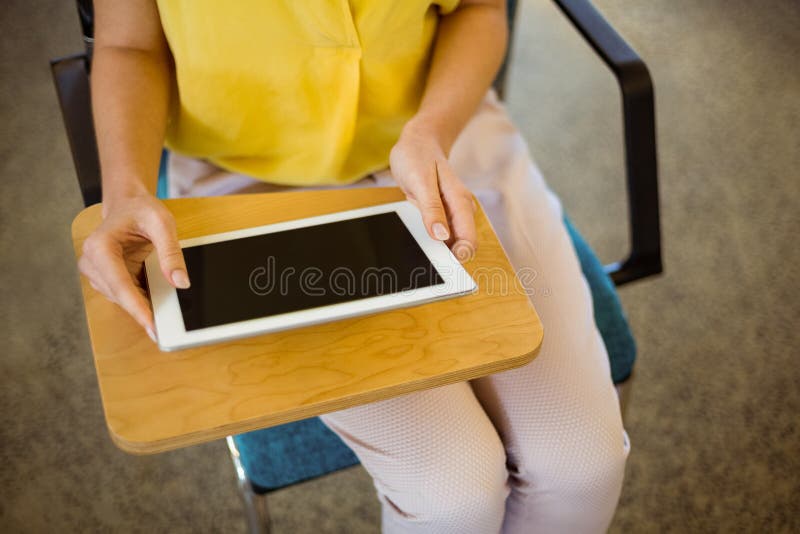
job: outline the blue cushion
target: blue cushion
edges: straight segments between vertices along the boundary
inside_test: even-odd
[[[166,149],[163,149],[160,162],[156,196],[160,199],[168,199],[168,180],[167,173],[169,153]]]
[[[631,375],[636,356],[636,347],[634,339],[621,305],[614,283],[606,273],[602,264],[568,218],[564,217],[564,221],[571,238],[583,272],[592,293],[595,321],[606,346],[610,362],[612,378],[615,384],[623,382]]]
[[[234,440],[239,450],[242,464],[256,491],[263,492],[291,485],[298,482],[318,477],[357,464],[358,460],[349,448],[317,418],[313,418],[236,436]],[[630,377],[636,354],[636,347],[613,283],[596,256],[568,219],[565,223],[593,297],[594,317],[609,354],[612,378],[616,384]],[[165,150],[161,163],[158,188],[158,198],[167,198],[167,183],[166,170],[168,154]]]
[[[309,419],[235,436],[234,440],[239,451],[242,465],[256,491],[262,492],[287,486],[355,465],[360,462],[348,446],[335,434],[323,424],[318,417]]]

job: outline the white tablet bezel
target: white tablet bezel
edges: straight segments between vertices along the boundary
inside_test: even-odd
[[[159,346],[161,350],[168,351],[204,344],[322,323],[404,307],[412,306],[471,293],[477,289],[477,285],[444,243],[431,238],[426,230],[419,210],[409,202],[403,201],[324,215],[182,240],[179,245],[183,248],[352,219],[395,211],[443,280],[442,284],[341,303],[189,331],[185,330],[176,290],[163,278],[155,252],[149,255],[145,263]]]

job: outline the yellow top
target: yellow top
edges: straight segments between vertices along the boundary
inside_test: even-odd
[[[439,14],[454,10],[460,0],[236,0],[228,3],[217,0],[158,0],[160,18],[174,58],[178,99],[172,107],[167,132],[167,147],[187,155],[204,158],[224,168],[270,182],[293,185],[349,183],[388,165],[388,154],[406,121],[416,112],[421,98]]]

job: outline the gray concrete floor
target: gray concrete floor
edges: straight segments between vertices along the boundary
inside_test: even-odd
[[[788,532],[800,530],[800,406],[798,245],[800,186],[800,4],[795,1],[596,0],[601,9],[649,62],[656,83],[666,275],[621,290],[641,351],[633,397],[626,422],[634,447],[628,465],[628,477],[612,532]],[[0,531],[241,532],[244,526],[232,470],[221,441],[152,457],[131,457],[115,449],[105,432],[69,239],[69,224],[81,205],[46,59],[79,50],[81,45],[73,2],[51,1],[6,1],[0,11],[0,237],[1,250],[0,337],[6,345],[0,365]],[[612,77],[546,1],[526,1],[521,10],[509,91],[509,105],[543,170],[578,224],[606,261],[622,256],[625,245],[619,106]],[[274,494],[272,506],[277,532],[377,532],[378,508],[368,476],[358,468]]]

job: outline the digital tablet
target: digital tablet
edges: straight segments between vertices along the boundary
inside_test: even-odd
[[[155,252],[144,261],[154,314],[159,347],[166,351],[332,321],[464,295],[476,291],[476,284],[445,244],[428,236],[419,210],[407,201],[376,206],[184,240],[180,241],[191,283],[188,289],[175,289],[163,278]]]

